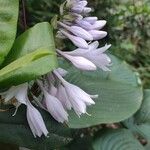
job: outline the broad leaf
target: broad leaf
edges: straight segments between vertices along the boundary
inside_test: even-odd
[[[17,26],[18,14],[19,4],[19,0],[0,0],[0,65],[4,60],[11,48],[15,39]]]
[[[144,98],[141,106],[139,110],[135,115],[135,119],[138,124],[147,123],[149,123],[150,125],[150,89],[146,89],[148,90],[144,90]]]
[[[123,129],[117,129],[115,130],[108,130],[104,132],[100,135],[96,139],[93,143],[93,146],[94,150],[144,150],[144,148],[132,134],[129,130]]]
[[[125,126],[129,128],[129,129],[135,133],[141,134],[140,135],[148,140],[150,140],[150,90],[148,89],[146,90],[144,90],[144,97],[143,102],[140,108],[136,114],[131,118],[128,119],[123,122]]]
[[[16,85],[35,79],[40,76],[44,74],[45,74],[53,69],[57,66],[57,61],[56,57],[55,48],[52,30],[50,24],[46,22],[44,22],[36,25],[18,37],[15,42],[13,47],[5,61],[4,65],[5,67],[0,70],[0,83],[1,87],[7,87],[12,85]]]
[[[125,62],[120,60],[113,56],[112,57],[113,65],[111,68],[111,72],[105,72],[100,70],[93,72],[85,72],[79,71],[76,69],[68,65],[66,67],[69,73],[68,74],[66,78],[66,80],[80,87],[88,93],[91,94],[98,94],[99,96],[95,101],[96,104],[88,107],[87,112],[92,116],[84,115],[80,118],[72,111],[71,113],[70,111],[69,123],[68,123],[71,128],[82,128],[100,124],[103,123],[109,123],[118,122],[127,118],[134,114],[139,108],[141,104],[143,92],[140,84],[140,80],[136,73],[134,73],[131,69]]]

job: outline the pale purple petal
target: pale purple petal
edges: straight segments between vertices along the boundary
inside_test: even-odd
[[[106,21],[104,20],[99,20],[95,22],[92,27],[93,30],[99,30],[103,28],[106,24]]]
[[[98,19],[97,17],[87,17],[83,18],[83,20],[89,22],[90,24],[94,24]]]
[[[83,11],[81,11],[85,14],[89,13],[93,10],[89,7],[84,7]]]
[[[70,32],[71,32],[75,35],[89,41],[93,40],[93,39],[92,35],[87,32],[87,31],[80,27],[76,26],[71,26],[70,28]]]
[[[27,119],[32,132],[35,137],[37,136],[41,137],[41,136],[43,133],[46,137],[48,133],[48,131],[46,127],[42,117],[38,110],[34,107],[32,105],[30,102],[28,102],[27,107]]]
[[[72,51],[68,52],[63,52],[66,54],[68,54],[74,56],[83,56],[83,58],[85,53],[93,51],[98,48],[99,44],[99,42],[97,41],[95,41],[93,42],[90,44],[89,43],[89,48],[88,49],[84,49],[78,48]]]
[[[56,97],[59,99],[65,109],[71,110],[71,104],[68,98],[65,88],[61,85],[59,85],[58,88]]]
[[[21,104],[25,104],[28,102],[26,100],[28,95],[27,94],[28,87],[28,83],[23,83],[25,84],[19,85],[18,90],[15,96],[15,97]]]
[[[95,104],[95,103],[88,94],[78,87],[74,85],[67,82],[68,81],[63,81],[63,84],[65,88],[71,104],[73,108],[78,115],[81,115],[82,113],[86,113],[86,105],[88,105]]]
[[[93,40],[93,39],[92,35],[87,32],[87,31],[80,27],[76,26],[69,26],[61,22],[58,22],[58,24],[66,29],[78,37],[80,37],[86,40],[90,40],[89,41]]]
[[[88,22],[84,20],[79,20],[78,18],[75,22],[81,27],[87,30],[91,30],[92,29],[92,25]]]
[[[94,40],[99,40],[103,38],[107,35],[107,32],[103,31],[94,30],[90,30],[89,33],[92,35]]]
[[[65,54],[64,57],[71,61],[73,65],[79,69],[84,70],[96,70],[96,66],[90,61],[87,59],[83,57],[77,56],[73,56]]]
[[[73,42],[75,46],[82,48],[86,48],[84,49],[88,48],[88,43],[82,38],[75,36],[72,35],[62,30],[60,31]]]
[[[57,90],[57,89],[51,82],[50,87],[50,88],[48,92],[53,96],[56,96]]]
[[[68,115],[64,108],[63,107],[60,101],[55,97],[49,94],[48,92],[44,91],[44,95],[45,99],[44,98],[46,106],[46,107],[49,112],[54,118],[56,120],[59,122],[64,123],[62,122],[68,121]]]

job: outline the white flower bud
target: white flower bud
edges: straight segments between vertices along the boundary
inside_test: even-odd
[[[83,20],[89,22],[90,24],[94,24],[98,19],[97,17],[87,17],[83,18]]]
[[[90,30],[89,33],[92,35],[94,40],[99,40],[103,38],[107,35],[107,32],[103,31],[94,30]]]
[[[60,31],[73,42],[75,46],[82,48],[86,48],[84,49],[88,48],[88,43],[82,38],[75,36],[72,35],[62,30]]]
[[[104,20],[99,20],[95,22],[92,27],[93,30],[99,30],[103,28],[106,24],[106,21]]]

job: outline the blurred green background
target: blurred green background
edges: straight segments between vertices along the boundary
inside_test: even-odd
[[[104,40],[100,41],[102,45],[105,42],[113,44],[109,51],[122,59],[123,59],[133,66],[133,69],[139,73],[143,82],[144,87],[146,88],[150,87],[150,0],[89,0],[89,5],[95,9],[92,15],[96,15],[99,19],[103,19],[107,20],[107,25],[104,30],[108,31],[108,36]],[[50,21],[53,16],[59,12],[59,6],[64,0],[28,0],[24,1],[25,4],[21,3],[24,2],[21,0],[20,11],[20,18],[19,22],[20,26],[20,31],[23,31],[25,27],[23,17],[23,5],[25,5],[26,13],[26,18],[27,26],[29,27],[39,22],[44,21]]]

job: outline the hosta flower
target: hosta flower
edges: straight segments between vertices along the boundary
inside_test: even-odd
[[[70,11],[71,12],[69,12],[72,17],[69,21],[69,18],[68,21],[65,19],[61,21],[58,21],[59,29],[59,33],[58,31],[59,36],[56,37],[59,37],[64,38],[64,36],[68,38],[72,41],[74,45],[80,48],[88,49],[87,41],[99,40],[103,38],[107,35],[107,32],[103,31],[99,31],[105,26],[106,22],[105,20],[98,20],[98,18],[96,17],[91,17],[86,15],[90,12],[91,12],[92,9],[89,7],[87,7],[87,1],[85,0],[81,1],[71,0],[69,2],[68,0],[66,7],[68,7]],[[87,17],[84,17],[85,16]],[[72,19],[73,18],[75,19]]]
[[[61,102],[64,108],[70,110],[71,110],[72,105],[71,104],[66,91],[63,85],[60,84],[58,87],[57,93],[56,96]]]
[[[48,133],[48,132],[45,125],[41,115],[39,111],[31,104],[28,98],[27,92],[28,88],[28,83],[25,83],[17,86],[12,86],[9,90],[4,93],[1,94],[3,98],[4,98],[6,102],[7,101],[12,100],[10,99],[15,98],[19,104],[19,105],[21,104],[25,104],[27,107],[27,120],[31,130],[34,136],[34,137],[39,136],[40,138],[43,133],[46,137]],[[15,112],[16,114],[16,111]]]
[[[26,83],[16,86],[13,86],[5,92],[0,94],[5,101],[6,102],[7,102],[12,99],[15,98],[19,103],[26,104],[26,98],[27,94],[28,84]]]
[[[34,82],[21,84],[22,85],[14,86],[10,87],[6,92],[0,93],[1,97],[7,102],[13,99],[16,103],[14,105],[18,108],[22,104],[26,105],[27,109],[26,115],[29,126],[35,138],[36,136],[40,137],[44,134],[46,136],[48,135],[48,131],[45,124],[43,119],[39,111],[32,105],[32,101],[36,103],[39,107],[46,111],[50,113],[53,118],[58,122],[63,123],[68,121],[68,115],[67,111],[73,109],[76,114],[80,117],[81,114],[87,114],[87,106],[93,105],[96,103],[92,100],[98,97],[98,95],[91,95],[87,93],[79,87],[75,85],[70,83],[64,79],[65,75],[69,72],[61,68],[58,68],[50,72],[45,75],[41,76]],[[111,60],[109,56],[105,51],[112,45],[106,45],[99,48],[99,42],[97,41],[107,36],[107,32],[102,30],[106,23],[106,20],[98,20],[98,18],[94,16],[90,16],[89,13],[93,10],[88,6],[88,2],[85,0],[68,0],[64,4],[65,10],[65,14],[63,17],[63,10],[61,13],[60,20],[57,20],[58,30],[56,37],[62,40],[68,38],[77,48],[72,51],[61,51],[59,47],[56,50],[58,57],[62,57],[66,60],[70,62],[73,66],[83,71],[85,70],[92,71],[96,70],[98,67],[105,71],[110,71],[109,67],[111,64]],[[30,99],[28,97],[28,93],[29,91]],[[31,91],[32,87],[35,91]],[[68,14],[66,16],[67,10]],[[17,108],[15,112],[17,112]]]
[[[89,32],[82,28],[74,25],[75,26],[70,26],[63,24],[65,23],[58,22],[59,25],[63,27],[67,30],[71,32],[75,35],[84,39],[84,40],[88,40],[89,41],[93,40],[93,38],[91,34]]]
[[[44,103],[48,112],[53,116],[53,118],[59,122],[64,123],[62,122],[68,121],[68,115],[64,108],[63,107],[62,103],[54,96],[56,95],[52,95],[46,91],[44,87],[40,81],[38,81],[38,83],[44,95]]]
[[[68,121],[68,115],[64,108],[63,107],[62,103],[55,97],[49,94],[48,92],[44,91],[44,98],[45,96],[44,100],[46,105],[46,107],[48,111],[55,119],[56,120],[59,122],[64,123],[62,122]]]
[[[48,131],[46,127],[42,117],[39,111],[28,101],[27,104],[27,117],[28,123],[33,134],[35,138],[36,136],[41,137],[43,133],[46,137],[48,135]]]
[[[73,65],[79,69],[84,70],[96,70],[96,67],[92,62],[85,58],[80,56],[72,56],[68,54],[66,54],[59,50],[57,50],[59,54],[60,54],[67,59],[72,62]]]
[[[106,45],[100,48],[96,48],[98,47],[98,42],[94,42],[89,45],[89,49],[83,49],[79,48],[73,51],[69,52],[60,52],[63,56],[67,58],[66,56],[73,57],[73,58],[78,57],[82,57],[88,60],[94,64],[98,67],[104,70],[105,71],[110,71],[109,67],[111,64],[111,60],[108,55],[104,53],[107,49],[109,49],[111,45]],[[87,66],[89,64],[85,62],[85,66],[83,66],[85,68],[86,68],[86,64]],[[86,70],[88,69],[84,69],[84,71],[85,70]],[[80,63],[79,61],[78,64]],[[82,69],[83,71],[83,69],[83,68]]]
[[[66,100],[68,101],[69,99],[72,108],[73,108],[77,115],[80,116],[82,114],[86,113],[86,106],[89,105],[95,104],[95,102],[90,98],[92,97],[80,88],[79,87],[68,82],[62,78],[60,74],[56,71],[54,71],[55,75],[58,77],[65,89],[66,95],[65,99],[63,99],[63,101]]]
[[[82,113],[86,113],[86,105],[90,105],[95,104],[95,103],[88,94],[78,87],[74,85],[69,83],[70,82],[63,82],[63,84],[64,86],[68,96],[71,104],[73,108],[76,113],[76,114],[80,116]]]
[[[88,48],[88,44],[83,38],[72,35],[71,34],[66,32],[67,31],[60,30],[61,34],[62,33],[67,37],[73,42],[75,46],[83,48]]]

